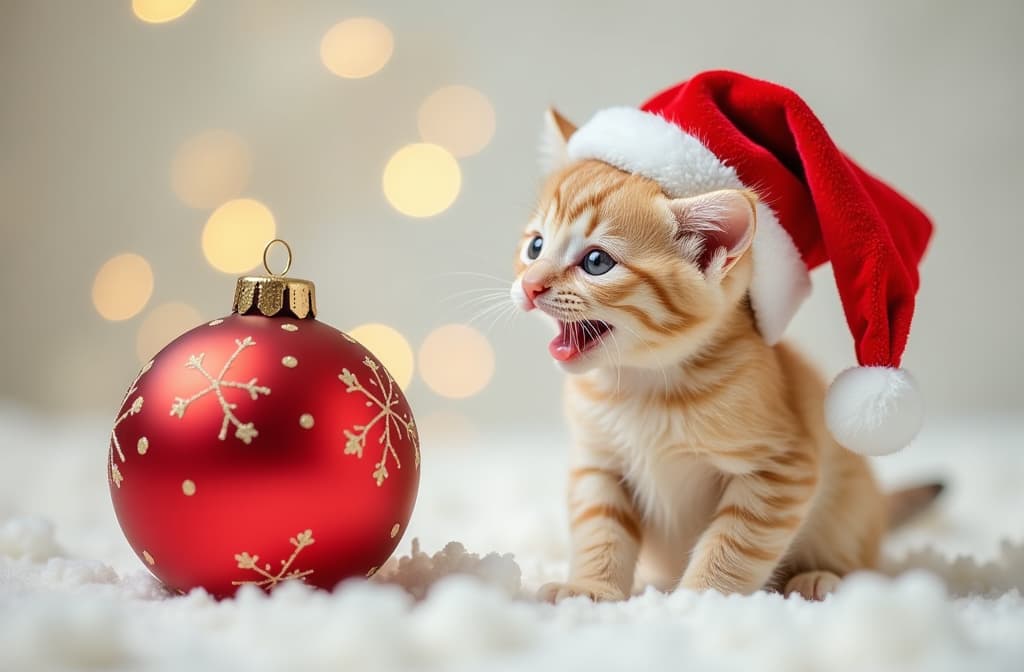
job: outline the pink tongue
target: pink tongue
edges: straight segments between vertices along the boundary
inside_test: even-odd
[[[570,334],[565,325],[563,325],[558,335],[549,343],[549,351],[553,358],[559,361],[568,361],[580,353],[579,347],[583,340],[578,333],[574,339]]]
[[[559,335],[549,345],[549,352],[557,361],[567,361],[571,359],[579,353],[579,349],[573,345],[571,345],[563,340],[563,336]]]

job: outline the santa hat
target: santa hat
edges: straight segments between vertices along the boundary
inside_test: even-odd
[[[917,269],[932,233],[932,224],[921,210],[889,186],[867,173],[838,149],[806,103],[785,87],[730,72],[704,72],[653,97],[639,108],[614,108],[601,111],[572,135],[566,147],[569,159],[597,159],[656,181],[670,198],[688,197],[724,188],[744,188],[758,194],[757,231],[753,246],[753,273],[750,296],[760,334],[770,343],[775,343],[810,290],[809,270],[830,261],[860,366],[842,372],[831,384],[825,402],[825,416],[830,431],[841,445],[865,455],[893,453],[908,444],[921,428],[924,408],[912,377],[899,366],[909,332],[919,278]]]

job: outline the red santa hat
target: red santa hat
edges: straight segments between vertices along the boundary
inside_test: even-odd
[[[923,420],[922,402],[911,375],[899,366],[909,332],[919,278],[918,267],[932,234],[932,222],[919,208],[880,180],[868,174],[836,147],[820,121],[795,93],[781,86],[727,71],[704,72],[653,97],[639,108],[614,108],[601,111],[572,135],[566,148],[570,159],[597,159],[656,181],[670,198],[687,197],[724,188],[744,188],[758,194],[757,231],[753,246],[753,273],[750,296],[760,334],[770,343],[775,343],[810,290],[809,270],[830,261],[860,366],[843,371],[830,385],[824,409],[828,427],[840,445],[867,455],[887,454],[905,447],[918,432]]]

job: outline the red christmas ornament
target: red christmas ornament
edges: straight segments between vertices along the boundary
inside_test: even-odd
[[[242,585],[253,584],[267,589],[294,578],[329,590],[346,577],[369,576],[391,555],[408,523],[418,489],[420,456],[415,421],[401,389],[375,356],[349,336],[315,319],[314,286],[308,281],[273,276],[239,278],[232,315],[201,325],[174,340],[140,371],[127,392],[111,433],[107,477],[117,518],[132,548],[161,581],[178,592],[201,586],[216,596],[230,596]]]

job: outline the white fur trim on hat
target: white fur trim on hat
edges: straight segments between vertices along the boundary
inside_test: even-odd
[[[913,378],[903,369],[878,366],[849,368],[838,375],[830,386],[825,401],[825,416],[827,425],[834,438],[843,446],[859,454],[875,456],[893,453],[907,446],[920,430],[923,423],[923,402]]]
[[[659,116],[635,108],[619,107],[600,111],[570,137],[567,150],[569,159],[598,159],[625,171],[646,177],[658,183],[670,198],[685,198],[721,189],[748,189],[756,193],[755,185],[746,185],[741,182],[734,169],[726,165],[696,138]],[[757,211],[758,230],[753,245],[753,274],[750,295],[761,336],[770,344],[776,343],[811,288],[808,271],[793,241],[780,224],[776,215],[767,205],[758,202]]]

